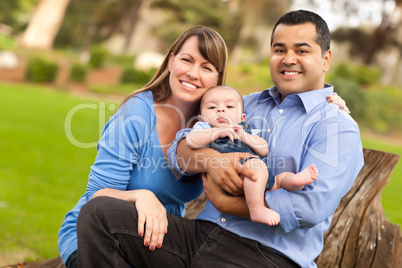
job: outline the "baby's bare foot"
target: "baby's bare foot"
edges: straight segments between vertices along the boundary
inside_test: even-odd
[[[318,175],[318,170],[314,164],[311,164],[309,167],[302,171],[304,174],[307,182],[308,180],[310,184],[311,183],[313,182],[317,179]]]
[[[317,179],[318,175],[318,170],[314,164],[311,164],[311,165],[302,171],[296,174],[291,173],[287,173],[285,172],[278,175],[279,178],[278,183],[279,187],[281,187],[291,191],[297,191],[303,189],[305,185],[311,184],[312,183]],[[281,177],[279,176],[282,174],[286,174]]]
[[[271,226],[278,225],[280,221],[280,215],[276,212],[263,206],[256,208],[250,208],[250,216],[252,221],[254,222],[263,223]]]
[[[311,165],[302,171],[294,175],[293,179],[292,177],[292,182],[294,186],[305,186],[305,185],[313,183],[317,178],[318,176],[318,170],[314,164],[311,164]]]

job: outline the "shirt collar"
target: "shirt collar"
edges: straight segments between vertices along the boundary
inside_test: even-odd
[[[331,95],[332,95],[333,91],[333,86],[326,84],[325,83],[324,88],[316,90],[309,91],[298,94],[297,94],[302,102],[304,107],[306,111],[306,113],[308,113],[318,105],[324,102],[326,102],[326,96]]]
[[[302,103],[305,109],[306,113],[307,113],[317,106],[319,104],[327,100],[325,96],[332,95],[333,91],[333,86],[325,83],[324,88],[305,92],[288,96],[293,99],[299,99]],[[270,88],[263,91],[258,99],[258,103],[260,103],[270,99],[273,99],[278,106],[281,102],[280,94],[275,86]]]
[[[276,105],[279,105],[281,102],[280,96],[281,98],[281,96],[279,92],[275,86],[270,88],[269,88],[263,91],[258,99],[258,104],[260,104],[260,103],[270,99],[273,98],[276,103]]]

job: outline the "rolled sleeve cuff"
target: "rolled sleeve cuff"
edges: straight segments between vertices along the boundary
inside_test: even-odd
[[[269,208],[275,211],[280,214],[280,221],[279,226],[287,233],[291,231],[295,228],[299,227],[299,224],[297,220],[287,191],[283,189],[279,189],[265,194],[265,199],[267,203]]]
[[[191,128],[187,128],[179,131],[176,135],[175,139],[167,150],[167,156],[170,164],[172,168],[178,172],[180,174],[186,176],[192,176],[196,174],[190,174],[183,171],[180,167],[177,160],[177,153],[176,155],[178,143],[183,139],[186,138],[187,134],[192,130]]]

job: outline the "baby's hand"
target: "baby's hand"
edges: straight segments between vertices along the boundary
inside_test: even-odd
[[[233,127],[233,128],[238,139],[241,139],[239,140],[244,141],[245,137],[246,137],[246,133],[243,127],[237,124],[236,123]]]
[[[217,140],[215,139],[229,137],[230,140],[233,141],[235,140],[233,139],[237,137],[237,135],[234,129],[230,126],[226,126],[224,127],[220,127],[215,129],[213,133],[212,140]]]

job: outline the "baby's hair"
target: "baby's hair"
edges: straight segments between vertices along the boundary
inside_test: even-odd
[[[219,88],[223,88],[230,89],[234,91],[239,95],[241,102],[241,111],[244,112],[244,102],[242,97],[240,93],[235,89],[231,87],[224,85],[217,85],[212,87],[206,92],[208,92],[215,89]],[[203,102],[203,98],[204,100],[203,96],[200,103],[200,107],[202,106]],[[205,96],[205,93],[204,94]]]

